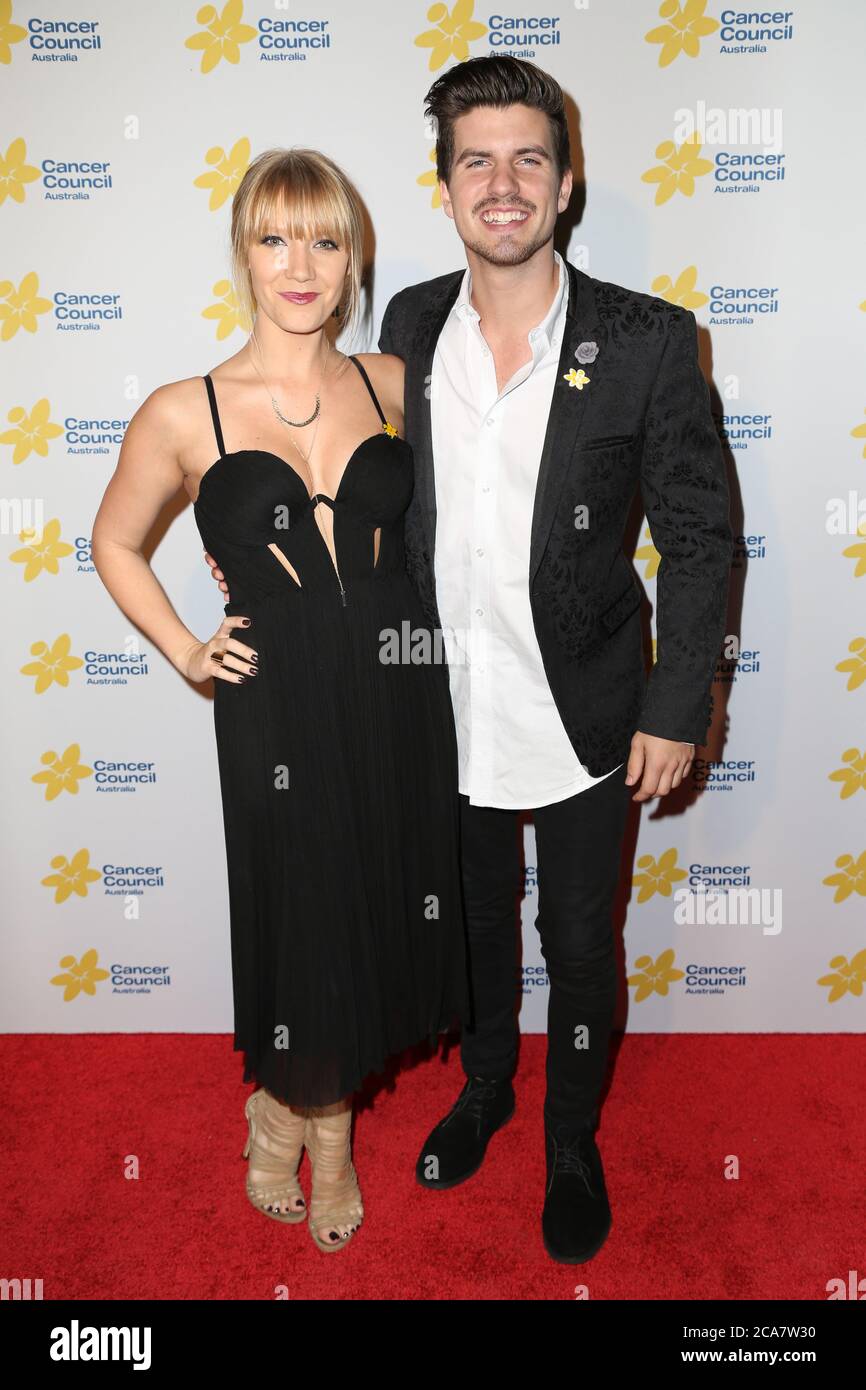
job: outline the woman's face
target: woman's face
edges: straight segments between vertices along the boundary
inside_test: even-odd
[[[249,264],[253,290],[259,308],[281,329],[298,333],[309,333],[320,329],[344,296],[349,260],[348,248],[340,245],[335,237],[323,235],[311,239],[299,240],[290,238],[287,229],[266,231],[249,247]]]

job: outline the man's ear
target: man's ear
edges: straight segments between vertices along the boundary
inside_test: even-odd
[[[453,220],[454,217],[453,208],[450,198],[447,185],[443,180],[439,180],[439,187],[441,204],[447,216]]]
[[[573,174],[570,168],[564,172],[561,184],[558,199],[558,210],[561,214],[568,207],[573,187]]]

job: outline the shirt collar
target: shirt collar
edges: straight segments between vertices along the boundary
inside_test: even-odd
[[[554,333],[558,342],[561,338],[559,321],[565,312],[568,296],[568,278],[564,261],[558,252],[554,251],[554,258],[559,270],[559,279],[557,291],[545,317],[528,334],[534,358],[538,358],[549,350]],[[471,303],[471,272],[467,266],[452,312],[464,322],[479,321],[481,317]]]

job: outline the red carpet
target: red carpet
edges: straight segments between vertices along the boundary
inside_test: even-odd
[[[828,1279],[866,1272],[863,1202],[866,1114],[861,1099],[866,1039],[849,1035],[632,1035],[619,1048],[598,1134],[615,1220],[607,1245],[591,1263],[580,1267],[556,1266],[543,1252],[538,1225],[544,1181],[541,1117],[545,1039],[523,1038],[515,1118],[493,1141],[480,1174],[450,1193],[428,1193],[414,1181],[414,1162],[427,1131],[455,1099],[463,1082],[458,1053],[415,1063],[370,1092],[357,1120],[355,1154],[368,1217],[347,1251],[325,1256],[314,1248],[306,1227],[284,1227],[257,1214],[244,1196],[242,1064],[225,1036],[151,1035],[4,1036],[1,1040],[5,1086],[2,1133],[2,1277],[43,1278],[45,1299],[273,1299],[275,1286],[286,1285],[289,1299],[572,1299],[576,1284],[587,1284],[591,1299],[825,1299]],[[727,1156],[739,1158],[739,1180],[724,1180]],[[128,1154],[139,1159],[139,1180],[123,1177]]]

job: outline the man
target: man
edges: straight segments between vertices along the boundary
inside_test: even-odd
[[[453,66],[430,87],[425,113],[435,121],[441,202],[465,246],[468,268],[401,291],[387,306],[378,347],[406,362],[406,433],[415,453],[416,488],[406,521],[406,560],[431,623],[451,634],[449,670],[458,738],[462,852],[475,1026],[464,1031],[460,1058],[468,1079],[455,1105],[426,1138],[415,1172],[427,1188],[452,1188],[480,1168],[490,1137],[511,1117],[517,1041],[515,907],[520,873],[517,812],[533,810],[537,845],[540,939],[550,983],[545,1127],[547,1183],[541,1226],[547,1252],[560,1262],[583,1263],[604,1244],[612,1220],[594,1131],[617,989],[611,917],[628,802],[666,794],[682,782],[709,727],[713,673],[724,630],[732,542],[723,459],[699,365],[694,315],[665,301],[592,279],[561,260],[552,247],[555,224],[573,188],[562,90],[536,66],[510,57],[482,57]],[[625,520],[638,484],[661,562],[658,570],[657,659],[647,685],[642,654],[639,586],[622,549]],[[516,1173],[515,1197],[526,1196]]]

